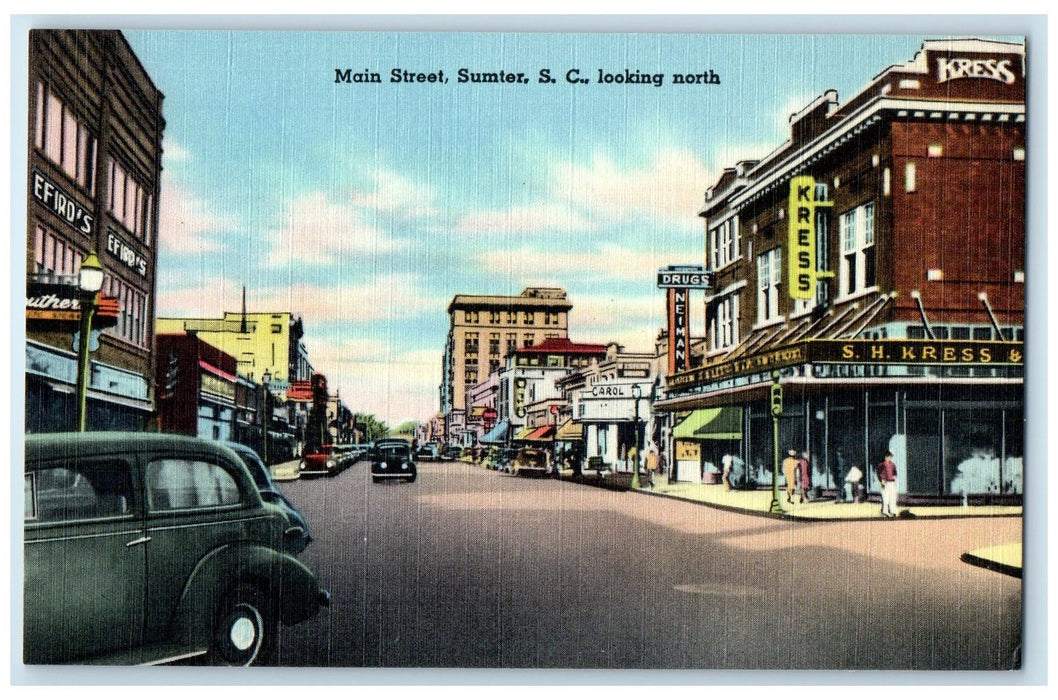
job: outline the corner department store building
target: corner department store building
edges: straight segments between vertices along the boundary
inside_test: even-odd
[[[86,403],[88,430],[144,430],[154,417],[154,320],[162,142],[165,121],[162,112],[163,96],[119,31],[34,29],[29,35],[27,207],[26,431],[35,433],[69,430],[76,426],[76,356],[73,335],[78,329],[77,274],[84,258],[94,250],[106,273],[99,301],[111,310],[109,323],[94,325]],[[49,305],[74,309],[61,320]]]
[[[872,468],[891,450],[899,468],[899,492],[904,502],[918,498],[1019,499],[1022,492],[1025,191],[1025,59],[1024,45],[968,39],[928,41],[910,62],[885,69],[866,88],[842,105],[830,90],[791,118],[791,139],[762,160],[741,162],[726,171],[705,198],[706,266],[715,277],[706,295],[706,357],[703,365],[668,375],[665,397],[653,407],[666,422],[665,448],[678,458],[693,454],[706,472],[729,452],[741,457],[750,476],[770,484],[774,441],[769,393],[776,370],[783,389],[779,450],[810,450],[814,487],[837,488],[852,465],[865,470],[869,490],[878,490]],[[687,478],[688,464],[677,461],[679,479]]]

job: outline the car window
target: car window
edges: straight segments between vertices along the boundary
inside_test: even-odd
[[[121,516],[130,513],[132,501],[132,485],[129,465],[123,461],[112,461],[87,463],[65,462],[61,465],[47,466],[25,474],[25,520],[43,523],[72,521]]]
[[[160,459],[151,462],[148,467],[149,502],[153,510],[173,510],[234,505],[241,502],[241,495],[235,478],[219,465],[204,461],[180,459]]]

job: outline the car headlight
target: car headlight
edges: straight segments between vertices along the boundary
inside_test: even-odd
[[[408,463],[406,462],[402,462],[401,468],[404,470],[407,470],[408,468]]]

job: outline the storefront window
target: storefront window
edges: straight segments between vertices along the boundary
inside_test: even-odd
[[[944,462],[945,494],[966,494],[999,493],[1001,489],[1001,464],[1003,449],[1003,411],[975,407],[959,410],[945,410],[945,458]]]

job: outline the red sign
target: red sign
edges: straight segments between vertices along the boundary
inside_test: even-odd
[[[311,381],[307,380],[294,380],[287,391],[286,396],[288,401],[303,402],[311,402],[313,399],[313,391]]]
[[[26,308],[27,325],[34,328],[53,330],[76,330],[81,318],[80,290],[73,285],[36,283],[27,283]],[[116,325],[120,311],[120,306],[116,298],[105,296],[98,292],[96,299],[97,308],[92,320],[92,329],[110,328]]]

